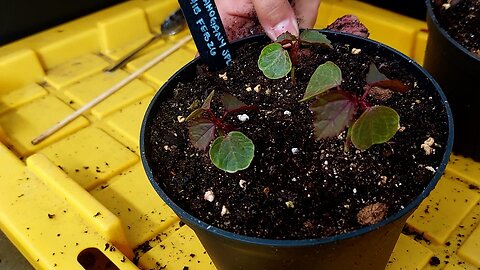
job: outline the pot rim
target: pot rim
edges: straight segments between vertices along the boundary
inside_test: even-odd
[[[140,137],[140,151],[142,163],[149,180],[155,190],[169,207],[187,224],[194,224],[204,230],[222,237],[235,240],[240,241],[246,244],[255,244],[264,246],[283,247],[288,247],[295,246],[302,247],[326,244],[350,238],[354,238],[375,230],[399,219],[417,207],[428,195],[438,182],[444,171],[449,159],[453,144],[453,119],[451,110],[445,95],[438,84],[434,79],[426,70],[413,60],[397,50],[379,42],[366,38],[344,33],[335,32],[327,30],[320,30],[320,32],[330,34],[336,36],[344,36],[356,39],[360,39],[378,46],[384,47],[386,50],[396,54],[421,72],[433,85],[439,95],[447,113],[448,131],[448,138],[443,155],[442,160],[431,180],[421,194],[420,194],[401,210],[378,223],[345,233],[323,238],[318,238],[294,240],[281,240],[260,238],[242,235],[230,232],[210,225],[188,213],[171,200],[159,185],[155,181],[151,170],[147,160],[145,149],[145,135],[146,127],[149,116],[152,112],[163,90],[185,69],[189,66],[197,64],[199,58],[193,59],[179,70],[159,89],[147,108],[144,118],[142,122]],[[239,39],[236,43],[248,41],[250,39],[257,39],[266,35],[261,34]]]
[[[451,43],[458,49],[475,61],[480,62],[480,56],[477,56],[472,52],[467,49],[463,46],[446,31],[441,25],[439,21],[434,12],[434,8],[432,5],[432,0],[426,0],[427,12],[429,18],[431,19],[435,26],[442,35]]]

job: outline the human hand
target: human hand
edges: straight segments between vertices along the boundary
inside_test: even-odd
[[[248,35],[265,32],[273,41],[281,34],[287,31],[295,35],[299,35],[299,28],[311,28],[315,23],[317,16],[320,0],[294,0],[290,1],[286,0],[215,0],[216,4],[229,39],[231,41],[235,40]]]

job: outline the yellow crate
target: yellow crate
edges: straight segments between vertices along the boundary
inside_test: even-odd
[[[190,33],[184,30],[178,37],[158,42],[143,52],[123,69],[112,74],[103,74],[102,69],[159,31],[158,27],[161,21],[178,7],[176,0],[153,1],[129,1],[6,45],[0,48],[0,188],[0,228],[36,269],[81,269],[86,260],[97,257],[97,264],[109,261],[121,269],[188,269],[211,270],[215,269],[199,241],[188,227],[180,225],[178,218],[157,195],[147,180],[140,162],[138,144],[141,121],[146,108],[154,93],[175,71],[194,57],[195,49],[192,41],[47,140],[34,147],[29,140],[51,125],[168,48],[180,37]],[[411,269],[480,269],[480,192],[480,164],[458,156],[452,156],[445,174],[437,187],[406,223],[409,233],[402,234],[387,266],[388,270]],[[322,0],[316,26],[321,29],[340,15],[355,14],[370,28],[372,38],[398,49],[421,63],[423,59],[427,35],[425,23],[353,0]],[[430,265],[433,256],[439,259],[440,265]]]

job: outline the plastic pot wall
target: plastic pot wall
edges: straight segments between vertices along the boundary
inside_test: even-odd
[[[371,46],[381,47],[383,52],[405,63],[410,69],[412,73],[424,78],[438,91],[448,115],[449,129],[449,137],[443,159],[431,181],[422,193],[403,209],[395,214],[376,224],[355,231],[326,238],[301,240],[272,240],[249,237],[231,233],[209,225],[189,214],[172,201],[154,179],[149,162],[150,146],[148,140],[150,132],[149,127],[158,107],[173,93],[173,89],[179,81],[193,77],[200,60],[194,60],[181,69],[161,88],[152,101],[148,108],[142,124],[140,144],[142,162],[149,180],[159,195],[187,225],[193,229],[202,243],[218,270],[234,270],[238,269],[251,270],[276,270],[297,268],[302,270],[317,269],[362,269],[369,270],[384,269],[408,216],[413,212],[434,187],[443,173],[451,151],[453,140],[453,124],[450,109],[440,88],[424,69],[399,52],[374,41],[346,34],[323,31],[332,42],[344,42],[356,48]],[[265,45],[269,40],[264,36],[254,36],[232,44],[234,49],[244,42],[258,42]]]
[[[450,104],[455,122],[455,138],[453,152],[471,158],[480,162],[480,126],[477,121],[480,117],[480,91],[478,91],[480,83],[480,58],[475,56],[456,41],[441,27],[433,11],[431,0],[427,0],[427,21],[429,33],[424,61],[424,67],[435,79],[439,83],[446,95]]]

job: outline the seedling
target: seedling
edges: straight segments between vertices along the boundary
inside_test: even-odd
[[[298,64],[298,52],[300,48],[300,45],[309,45],[316,44],[332,48],[331,42],[327,38],[325,35],[313,30],[307,29],[302,32],[298,38],[288,32],[285,33],[279,36],[275,42],[270,44],[263,48],[260,56],[258,60],[258,66],[266,77],[272,79],[279,79],[284,77],[289,73],[291,73],[292,82],[295,82],[294,71],[294,66]]]
[[[211,107],[211,102],[214,96],[214,91],[212,91],[203,103],[201,107],[193,111],[186,119],[189,126],[189,136],[193,146],[200,150],[204,150],[213,142],[210,147],[209,154],[211,160],[214,165],[220,169],[230,173],[245,169],[250,165],[254,155],[254,144],[248,137],[239,131],[235,131],[235,127],[224,121],[231,115],[242,111],[255,109],[254,106],[247,105],[233,96],[225,93],[221,98],[223,106],[223,113],[222,117],[217,117]]]
[[[340,86],[342,80],[342,76],[340,68],[332,62],[328,61],[318,67],[312,76],[308,84],[304,97],[301,101],[306,101],[315,97],[317,99],[309,106],[314,115],[314,136],[318,140],[337,136],[348,127],[346,149],[350,140],[357,149],[365,150],[375,144],[380,144],[389,141],[396,133],[399,128],[399,116],[397,112],[391,108],[386,106],[372,106],[367,102],[366,98],[372,89],[375,88],[380,91],[386,91],[390,90],[403,93],[408,90],[408,87],[398,80],[392,80],[388,78],[378,70],[375,64],[371,63],[366,78],[367,85],[364,87],[365,91],[362,96],[355,96],[341,89]],[[354,117],[362,112],[358,118]]]
[[[386,106],[371,106],[366,99],[374,87],[378,91],[394,91],[403,93],[409,88],[398,80],[392,80],[388,78],[378,70],[375,64],[371,63],[366,78],[365,91],[362,96],[357,96],[341,89],[342,75],[341,69],[334,62],[328,61],[317,68],[310,79],[301,103],[316,98],[308,107],[313,112],[314,136],[318,140],[337,136],[347,128],[347,140],[345,144],[347,150],[350,142],[358,149],[365,150],[373,145],[387,142],[394,136],[399,128],[399,114],[391,108]],[[232,114],[256,108],[252,105],[247,105],[233,96],[225,93],[221,98],[223,106],[223,114],[220,118],[212,111],[211,104],[214,94],[213,90],[205,100],[200,108],[193,111],[186,119],[189,126],[189,137],[194,147],[205,151],[210,144],[209,155],[212,163],[221,170],[231,173],[248,168],[254,156],[254,144],[248,137],[239,131],[235,131],[235,127],[225,121]],[[294,82],[294,66],[297,62],[298,51],[301,44],[317,44],[332,48],[331,42],[321,33],[311,30],[305,30],[298,38],[288,33],[279,36],[275,42],[266,46],[262,51],[257,64],[267,78],[277,79],[285,77],[290,71]]]

